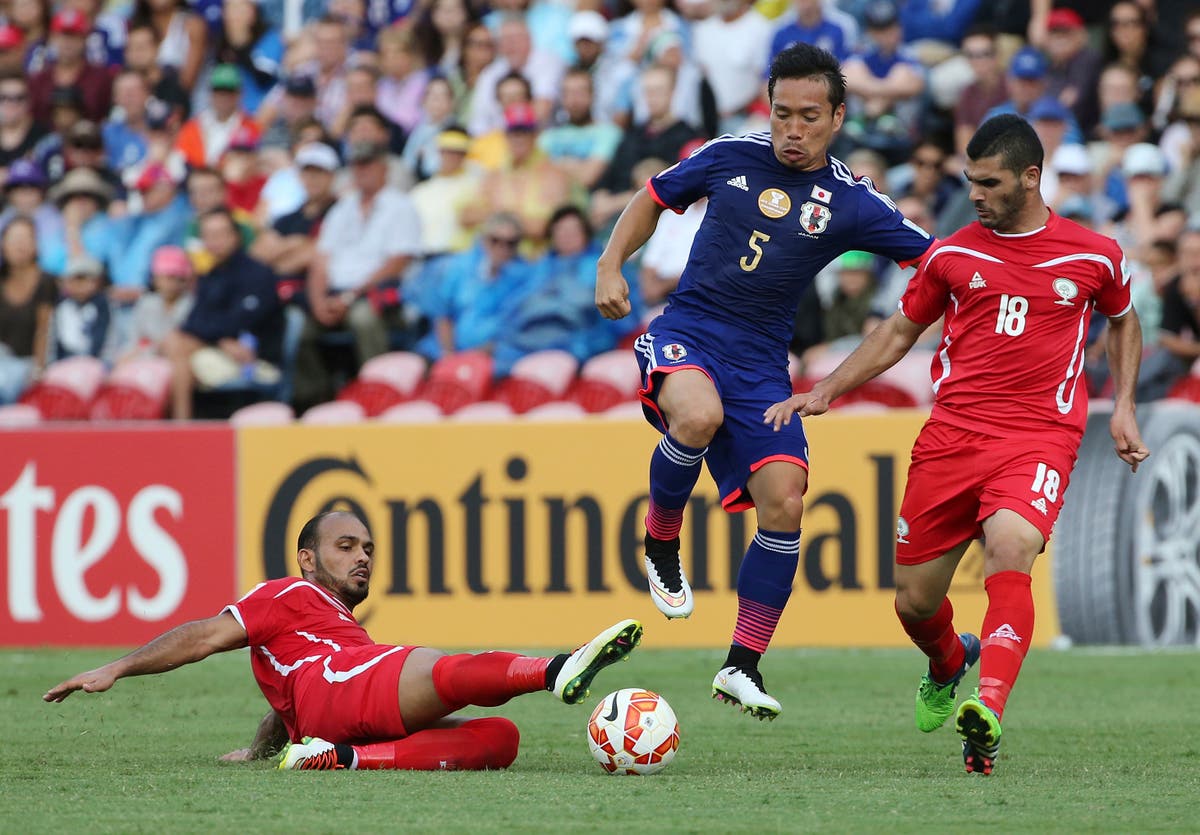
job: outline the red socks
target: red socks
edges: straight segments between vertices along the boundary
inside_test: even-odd
[[[948,682],[957,675],[964,662],[964,649],[953,627],[953,608],[948,598],[944,598],[936,614],[927,620],[917,621],[908,621],[900,617],[898,607],[897,614],[904,629],[914,643],[930,660],[930,673],[934,681],[941,683]]]
[[[984,618],[981,637],[982,647],[980,666],[980,697],[1000,718],[1033,636],[1035,617],[1030,575],[1017,571],[1003,571],[986,578],[984,585],[988,598],[988,607]]]
[[[518,753],[519,733],[515,723],[500,717],[490,717],[470,720],[455,728],[438,728],[423,730],[403,739],[353,746],[356,757],[354,768],[362,770],[395,769],[400,770],[474,770],[506,768],[514,761]]]
[[[488,652],[479,654],[461,654],[444,656],[435,662],[432,673],[434,687],[439,697],[448,710],[453,712],[467,705],[486,706],[499,706],[515,696],[546,689],[546,671],[552,659],[529,657],[506,652]]]

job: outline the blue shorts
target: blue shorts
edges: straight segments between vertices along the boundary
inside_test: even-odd
[[[763,415],[768,407],[791,396],[793,392],[786,371],[775,372],[733,366],[703,352],[686,335],[659,328],[637,338],[634,348],[642,374],[642,388],[639,393],[646,419],[661,432],[667,433],[666,419],[657,406],[657,394],[666,375],[684,369],[700,370],[712,381],[722,401],[724,421],[710,443],[705,457],[709,471],[718,488],[723,508],[730,512],[744,511],[755,505],[747,489],[750,475],[770,461],[788,461],[808,470],[808,445],[801,421],[796,418],[777,432],[763,422]]]

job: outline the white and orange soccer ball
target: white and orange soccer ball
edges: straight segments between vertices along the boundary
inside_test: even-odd
[[[672,761],[678,748],[680,736],[678,724],[674,711],[663,697],[653,692],[635,688],[628,688],[611,693],[600,702],[592,713],[587,726],[588,742],[592,755],[608,773],[648,775],[660,771]]]

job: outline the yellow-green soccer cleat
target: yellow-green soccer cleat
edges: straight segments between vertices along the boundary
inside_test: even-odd
[[[935,681],[928,671],[922,676],[916,696],[915,707],[915,719],[918,730],[925,732],[931,732],[941,727],[954,712],[957,686],[965,674],[979,659],[981,647],[979,637],[969,633],[964,633],[958,636],[964,648],[964,662],[957,675],[948,682],[940,683]]]
[[[288,743],[280,753],[277,768],[281,770],[332,770],[348,768],[349,764],[342,762],[343,758],[337,748],[342,747],[315,737],[304,737],[301,743]]]
[[[615,624],[569,655],[556,675],[552,692],[566,704],[576,704],[587,698],[590,683],[598,672],[605,667],[626,657],[640,642],[643,631],[642,623],[629,619]]]
[[[995,713],[981,700],[977,694],[967,699],[959,706],[956,719],[956,729],[962,740],[962,750],[965,769],[969,773],[991,774],[998,756],[1001,736],[1001,728],[999,720]]]

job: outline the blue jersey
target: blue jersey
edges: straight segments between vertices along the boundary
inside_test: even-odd
[[[685,333],[707,352],[737,366],[760,366],[765,362],[785,366],[800,298],[822,268],[847,250],[866,250],[906,264],[917,261],[933,244],[930,236],[899,213],[890,199],[876,191],[869,178],[855,179],[844,163],[832,157],[824,168],[803,172],[790,169],[776,159],[768,133],[755,133],[740,137],[720,137],[648,181],[647,190],[659,204],[679,213],[704,196],[709,199],[706,215],[695,238],[686,267],[664,313],[653,327]]]

